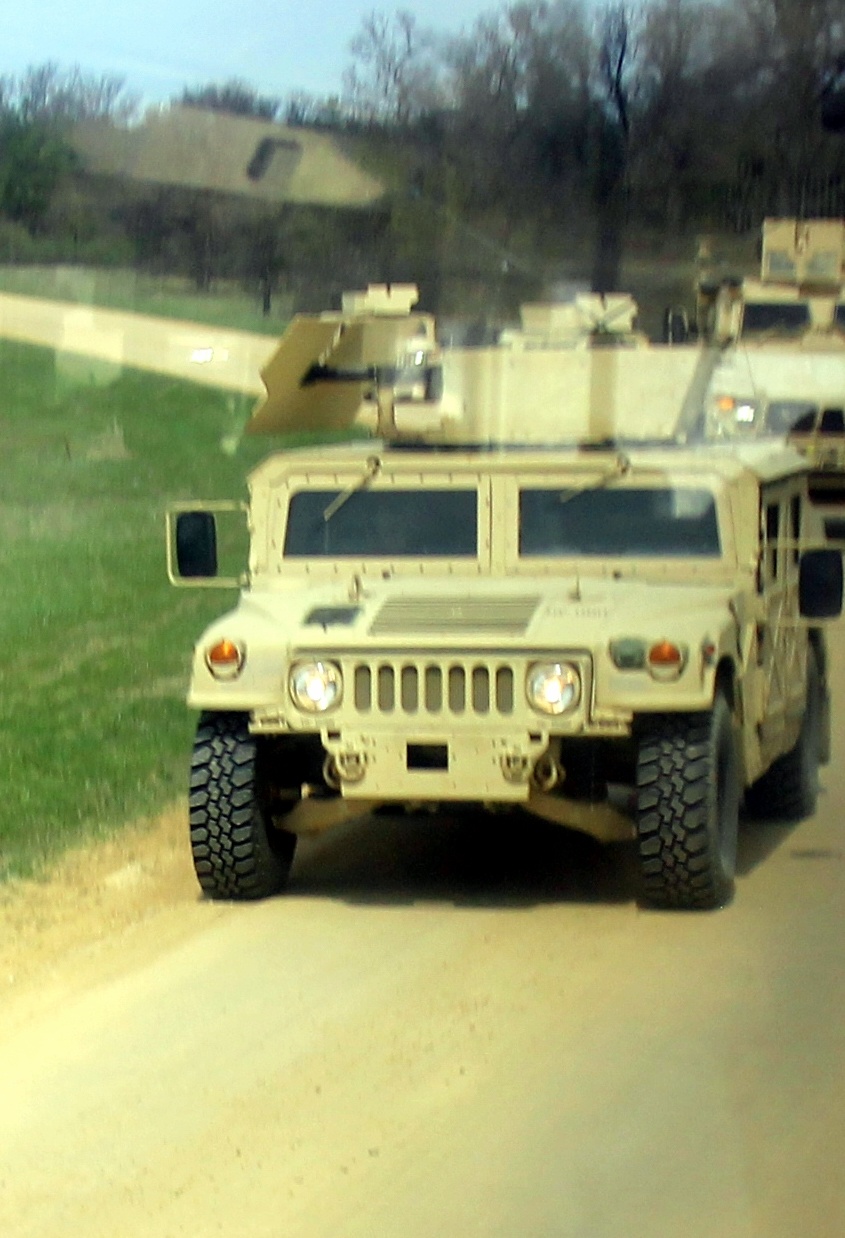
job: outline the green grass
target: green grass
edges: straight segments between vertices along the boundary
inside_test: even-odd
[[[251,401],[171,380],[128,371],[107,387],[73,387],[58,373],[51,351],[0,341],[0,567],[3,583],[0,671],[0,767],[4,786],[0,814],[0,878],[37,872],[64,847],[153,811],[184,790],[193,719],[184,703],[191,647],[204,624],[234,600],[232,593],[180,591],[169,586],[165,576],[163,507],[172,498],[245,496],[245,472],[267,451],[268,441],[247,439],[232,457],[220,450],[220,440],[243,424]]]
[[[0,267],[0,292],[39,297],[169,318],[181,319],[273,336],[281,334],[290,316],[291,299],[280,294],[274,298],[271,315],[263,316],[257,295],[251,297],[235,284],[220,281],[209,293],[200,293],[188,280],[174,276],[149,276],[125,269],[103,269],[68,266],[9,265]]]

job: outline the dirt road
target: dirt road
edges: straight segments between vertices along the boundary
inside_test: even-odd
[[[713,915],[661,915],[636,908],[627,851],[602,852],[552,828],[525,826],[515,854],[502,824],[449,821],[357,823],[301,849],[289,897],[253,906],[221,906],[200,901],[189,868],[181,807],[117,842],[68,859],[50,886],[9,888],[0,895],[0,1233],[6,1238],[259,1238],[464,1238],[833,1238],[845,1232],[845,841],[841,819],[845,796],[845,632],[834,641],[838,734],[818,816],[793,830],[758,827],[745,833],[737,901]]]

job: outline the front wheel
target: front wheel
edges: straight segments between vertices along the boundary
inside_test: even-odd
[[[201,716],[192,753],[190,781],[190,835],[194,866],[201,888],[214,899],[256,899],[276,894],[284,888],[292,865],[297,836],[274,825],[269,814],[267,778],[263,770],[259,742],[249,731],[245,714],[208,713]]]
[[[740,778],[731,711],[724,697],[718,693],[711,710],[698,714],[656,715],[645,720],[637,751],[637,833],[641,875],[645,900],[659,908],[708,909],[726,904],[733,892],[736,861],[740,792]]]

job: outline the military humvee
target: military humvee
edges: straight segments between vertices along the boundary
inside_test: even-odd
[[[442,443],[443,400],[431,324],[424,316],[390,311],[389,297],[382,311],[296,320],[265,375],[270,395],[254,419],[263,429],[280,430],[287,408],[313,393],[317,420],[329,424],[341,405],[375,407],[379,438],[272,453],[249,477],[250,564],[236,606],[207,629],[196,644],[188,703],[201,712],[191,766],[190,832],[199,884],[213,897],[254,899],[283,889],[298,836],[373,810],[463,805],[530,812],[605,840],[637,840],[644,898],[660,907],[707,908],[723,904],[733,891],[740,804],[766,816],[800,817],[813,811],[830,725],[823,621],[838,614],[842,604],[842,556],[825,548],[807,493],[806,465],[799,454],[779,444],[567,443]],[[170,513],[169,563],[175,583],[207,585],[216,576],[215,504]],[[420,429],[427,406],[433,435]]]
[[[701,337],[726,350],[714,372],[707,412],[711,436],[724,437],[756,433],[785,434],[800,419],[831,406],[841,408],[845,399],[845,222],[838,220],[767,219],[763,226],[760,277],[700,279],[697,314]]]
[[[700,256],[701,270],[697,286],[696,322],[700,336],[721,343],[741,341],[758,344],[784,339],[812,341],[812,337],[826,336],[845,324],[845,221],[832,219],[801,220],[793,218],[767,218],[762,226],[760,271],[758,276],[714,276],[708,268],[708,258]]]
[[[810,495],[819,507],[829,538],[841,542],[845,536],[845,246],[845,221],[839,220],[768,219],[763,226],[760,278],[703,280],[699,288],[698,319],[703,337],[721,348],[714,360],[705,406],[706,432],[710,438],[731,439],[765,436],[784,436],[807,457],[810,469]]]

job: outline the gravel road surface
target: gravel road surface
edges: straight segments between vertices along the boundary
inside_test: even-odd
[[[233,1238],[429,1238],[432,1234],[513,1238],[832,1238],[845,1232],[845,838],[845,732],[841,722],[817,817],[794,828],[748,827],[735,903],[715,914],[660,914],[640,909],[634,897],[632,859],[625,846],[606,851],[544,825],[437,818],[356,822],[301,848],[289,896],[256,905],[225,906],[200,900],[189,869],[183,806],[103,847],[69,857],[49,884],[9,886],[2,895],[0,968],[0,1233],[11,1238],[116,1238],[229,1235]],[[833,639],[835,702],[845,701],[845,633]]]

